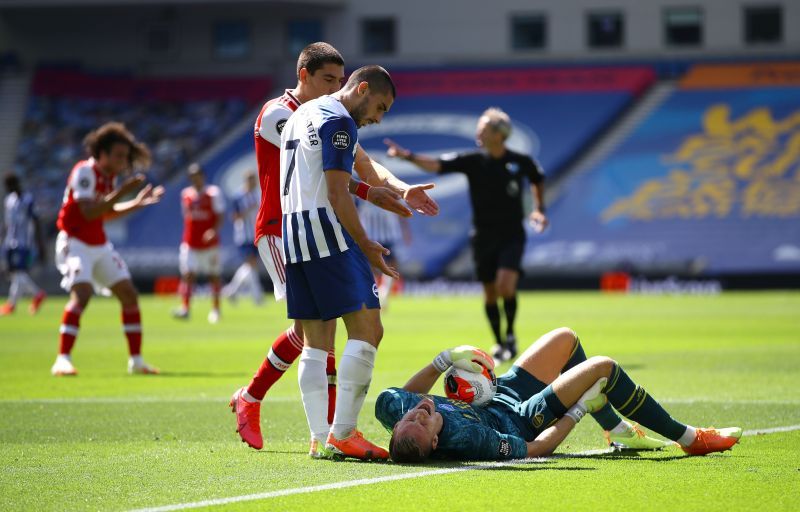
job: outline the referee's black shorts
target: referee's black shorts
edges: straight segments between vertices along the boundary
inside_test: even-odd
[[[522,273],[521,264],[526,238],[524,231],[512,233],[499,233],[486,230],[473,232],[471,240],[474,261],[479,281],[485,283],[494,281],[499,268],[509,269]]]

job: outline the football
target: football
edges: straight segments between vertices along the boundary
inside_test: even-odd
[[[493,371],[484,367],[481,373],[479,373],[452,366],[445,372],[444,384],[446,397],[463,401],[476,406],[480,406],[488,404],[495,395],[497,387],[496,377]]]

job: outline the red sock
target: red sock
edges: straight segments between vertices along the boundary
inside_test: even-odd
[[[192,286],[185,281],[181,280],[179,287],[179,295],[181,296],[183,308],[188,311],[190,306],[190,302],[192,293]]]
[[[218,310],[220,309],[220,298],[221,286],[219,282],[214,282],[216,283],[212,283],[212,297],[213,309]]]
[[[303,342],[295,332],[294,327],[290,327],[275,340],[266,359],[262,363],[252,380],[247,389],[248,394],[259,400],[263,399],[266,393],[275,382],[282,377],[285,372],[300,355],[303,348]]]
[[[130,356],[140,355],[141,351],[142,336],[141,329],[141,319],[138,305],[125,308],[122,311],[122,321],[123,327],[128,343]]]
[[[66,355],[70,354],[78,334],[79,329],[80,317],[82,313],[82,309],[70,301],[65,307],[62,317],[62,322],[60,327],[59,350],[59,354]]]
[[[328,423],[333,424],[333,420],[335,411],[336,399],[336,365],[335,352],[333,349],[328,352],[326,372],[328,379],[328,395],[329,399],[328,404]]]

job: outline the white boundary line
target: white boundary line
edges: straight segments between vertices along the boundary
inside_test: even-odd
[[[222,397],[199,396],[191,397],[83,397],[61,398],[30,398],[0,399],[0,405],[39,404],[111,404],[162,403],[226,403],[230,400],[230,396]],[[665,404],[686,405],[709,403],[718,403],[738,405],[800,405],[800,400],[763,400],[751,399],[743,400],[709,399],[704,398],[692,399],[667,399],[658,399],[658,402]],[[301,403],[299,397],[289,396],[267,397],[263,403]],[[370,397],[366,401],[373,404],[377,399]]]
[[[423,471],[348,481],[312,486],[285,489],[274,491],[192,502],[146,508],[133,510],[129,512],[167,512],[236,503],[331,490],[337,490],[366,485],[454,473],[475,470],[493,469],[513,465],[539,463],[548,460],[545,458],[530,458],[491,463],[477,463],[473,465]],[[743,436],[762,435],[800,430],[800,425],[795,425],[744,431]],[[557,458],[579,457],[609,453],[612,449],[591,450],[570,454],[560,454],[553,457]]]

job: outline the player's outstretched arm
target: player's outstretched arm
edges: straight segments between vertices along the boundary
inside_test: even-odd
[[[165,191],[162,185],[154,187],[148,183],[137,195],[134,199],[127,201],[114,204],[112,212],[105,215],[105,219],[112,219],[121,217],[144,207],[159,203]]]
[[[417,393],[429,393],[439,376],[452,366],[456,366],[460,368],[478,372],[482,370],[482,366],[494,370],[494,362],[491,356],[476,347],[465,345],[445,350],[438,354],[432,362],[418,372],[403,386],[404,390]]]
[[[439,206],[433,199],[429,197],[426,191],[432,189],[435,185],[431,183],[415,185],[409,185],[395,176],[385,167],[370,157],[359,145],[356,150],[355,163],[355,168],[360,178],[371,185],[384,186],[400,194],[409,206],[418,212],[425,215],[436,215],[439,211]]]
[[[422,369],[409,379],[409,380],[403,387],[404,390],[415,393],[428,394],[442,373],[431,363]]]
[[[412,216],[412,212],[402,204],[400,195],[386,187],[374,186],[367,185],[366,183],[360,182],[351,178],[348,186],[350,193],[383,209],[400,216],[403,218]]]
[[[388,146],[387,153],[388,156],[405,160],[410,162],[426,172],[437,173],[441,172],[441,163],[439,159],[423,155],[419,155],[401,146],[387,137],[383,142]]]
[[[79,208],[85,219],[92,220],[101,217],[106,217],[113,211],[114,207],[123,197],[137,189],[145,180],[144,174],[137,174],[125,180],[125,181],[117,188],[101,199],[97,200],[86,199],[78,201]]]

